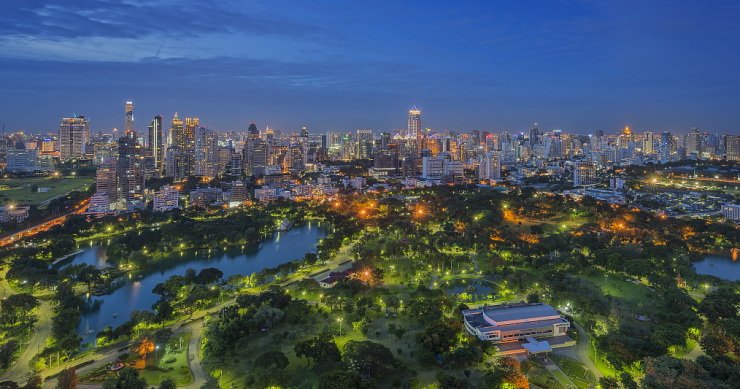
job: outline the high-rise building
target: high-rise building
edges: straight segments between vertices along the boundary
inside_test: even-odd
[[[122,209],[133,209],[143,206],[145,187],[145,149],[138,141],[138,135],[136,131],[131,132],[127,132],[118,140],[118,164],[117,168],[118,178],[118,206]]]
[[[698,128],[692,127],[688,135],[688,154],[697,154],[697,159],[701,157],[702,149],[702,135]]]
[[[218,134],[213,129],[207,129],[203,127],[199,127],[195,131],[195,176],[216,177],[218,174]]]
[[[421,135],[422,133],[421,116],[419,111],[415,103],[409,112],[407,136],[411,138],[415,138]]]
[[[592,185],[596,183],[596,167],[594,161],[575,161],[573,171],[573,186],[581,186]]]
[[[108,209],[114,208],[116,204],[118,196],[118,180],[117,159],[114,155],[107,157],[103,157],[96,173],[96,193],[104,193],[109,203],[108,205]]]
[[[645,132],[643,136],[643,146],[642,148],[643,154],[648,155],[653,153],[653,149],[654,135],[652,132]]]
[[[173,119],[172,119],[170,132],[172,139],[172,146],[178,147],[182,150],[186,149],[187,141],[187,135],[185,132],[183,125],[183,121],[178,117],[178,113],[176,112]]]
[[[540,143],[539,140],[539,131],[537,126],[535,125],[529,129],[529,137],[530,147],[532,147],[535,145]]]
[[[186,118],[185,125],[185,146],[186,147],[182,148],[188,157],[188,164],[189,174],[192,175],[196,174],[195,171],[195,133],[199,126],[199,118]]]
[[[725,145],[727,160],[732,161],[740,161],[740,136],[736,135],[725,135]]]
[[[60,128],[59,135],[59,145],[60,157],[62,161],[72,158],[83,158],[85,151],[85,145],[89,140],[89,120],[82,115],[71,118],[63,118]]]
[[[301,165],[301,170],[303,170],[308,161],[309,147],[308,140],[309,136],[306,127],[302,127],[299,138],[302,156]]]
[[[484,180],[501,180],[501,154],[492,152],[486,152],[484,158],[481,162],[479,166],[479,170],[478,175],[479,179]]]
[[[255,123],[251,123],[248,127],[248,139],[254,139],[260,137],[260,134]]]
[[[111,143],[116,143],[117,141],[120,136],[118,131],[117,128],[114,128],[112,132]]]
[[[134,130],[134,116],[133,111],[134,107],[133,104],[130,99],[126,102],[125,111],[125,123],[124,132],[133,132]]]
[[[259,176],[265,174],[266,168],[270,163],[271,147],[269,142],[265,142],[262,138],[253,139],[253,149],[251,157],[251,161],[249,164],[251,171],[247,171],[249,175]]]
[[[189,171],[187,158],[187,154],[183,152],[178,146],[172,146],[167,149],[166,170],[166,176],[173,177],[174,181],[180,181],[189,175]]]
[[[160,114],[159,116],[155,116],[148,128],[149,132],[149,142],[147,154],[152,157],[152,165],[154,172],[154,177],[160,178],[163,166],[163,152],[162,129],[162,120],[163,118]]]

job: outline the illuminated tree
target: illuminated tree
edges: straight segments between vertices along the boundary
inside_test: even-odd
[[[144,334],[135,341],[131,347],[132,350],[144,358],[146,358],[147,354],[155,350],[155,343],[149,334]]]

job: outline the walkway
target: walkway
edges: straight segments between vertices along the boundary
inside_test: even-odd
[[[578,332],[579,341],[575,347],[571,347],[561,348],[553,350],[552,354],[565,356],[576,360],[582,363],[595,374],[595,380],[598,384],[599,379],[604,376],[592,361],[588,358],[588,350],[590,343],[590,341],[586,332],[580,325],[574,322],[574,325]]]
[[[40,301],[40,305],[38,309],[38,321],[34,329],[33,337],[29,340],[29,344],[17,361],[10,367],[0,379],[13,381],[18,383],[25,382],[30,372],[29,363],[37,354],[40,349],[46,347],[46,339],[50,336],[52,311],[49,302],[45,301]]]
[[[475,271],[478,273],[480,273],[480,270],[479,265],[474,255],[472,253],[471,255],[471,259],[473,262],[475,267]]]
[[[693,349],[681,358],[683,358],[693,360],[695,360],[700,356],[706,355],[699,344],[697,343]]]

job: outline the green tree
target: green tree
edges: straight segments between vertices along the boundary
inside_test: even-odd
[[[147,384],[146,379],[142,377],[139,377],[139,373],[137,369],[129,367],[120,370],[117,377],[106,380],[103,384],[103,389],[147,389]]]
[[[359,321],[351,323],[355,331],[364,336],[366,336],[369,330],[369,326],[370,322],[367,318],[363,318]]]
[[[70,367],[61,371],[58,376],[57,381],[56,389],[76,389],[78,384],[78,377],[76,373],[76,369],[74,367]]]
[[[296,343],[294,347],[294,352],[298,358],[306,357],[309,365],[310,365],[310,361],[313,356],[313,342],[309,340],[304,340]]]
[[[359,341],[349,340],[344,347],[344,359],[348,361],[354,369],[364,376],[372,376],[377,367],[391,364],[395,360],[390,349],[379,343],[373,342],[368,340],[364,341]]]
[[[177,386],[175,381],[171,378],[166,378],[166,379],[160,382],[160,384],[159,389],[176,389]]]
[[[319,379],[319,388],[326,389],[359,389],[361,381],[359,375],[353,371],[345,371],[337,370],[322,374]]]
[[[11,339],[0,347],[0,366],[3,369],[7,369],[10,365],[12,361],[14,353],[18,350],[19,346],[18,341]]]
[[[220,385],[218,383],[218,379],[211,377],[202,385],[201,385],[200,389],[220,389]]]

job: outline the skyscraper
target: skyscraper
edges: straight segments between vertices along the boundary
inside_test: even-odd
[[[698,128],[692,127],[688,135],[688,150],[689,154],[697,154],[697,159],[701,157],[702,149],[702,137],[700,132]]]
[[[80,158],[84,156],[85,150],[85,144],[87,144],[89,139],[89,120],[82,115],[71,118],[63,118],[60,128],[59,135],[59,145],[60,157],[62,161],[72,158]]]
[[[159,178],[161,174],[163,162],[162,159],[163,150],[162,133],[162,120],[163,118],[161,115],[155,116],[148,128],[149,132],[149,139],[148,154],[153,158],[152,166],[155,173],[155,177]]]
[[[643,154],[648,155],[653,153],[653,149],[654,135],[652,132],[645,132],[643,136]]]
[[[417,109],[415,103],[409,112],[408,125],[408,130],[407,134],[409,138],[415,138],[421,135],[422,131],[420,111]]]
[[[139,144],[138,139],[138,135],[136,131],[126,132],[118,141],[118,153],[119,153],[117,170],[118,174],[118,201],[120,209],[131,209],[139,207],[143,205],[145,185],[144,158],[145,152],[144,147]]]
[[[535,125],[529,129],[529,137],[530,147],[534,146],[535,144],[539,144],[539,131],[537,126]]]
[[[216,177],[218,174],[218,134],[213,129],[207,129],[203,127],[200,127],[195,130],[195,175],[209,177]]]
[[[190,175],[195,174],[195,133],[199,126],[199,118],[186,118],[185,125],[185,142],[184,147],[181,147],[181,150],[184,151],[187,156],[188,160],[188,167]]]
[[[134,107],[133,104],[130,99],[126,102],[125,111],[125,125],[124,132],[130,132],[134,131],[134,118],[133,111]]]
[[[178,147],[184,150],[187,143],[187,136],[184,131],[183,125],[183,121],[178,117],[178,113],[176,112],[173,119],[172,119],[170,131],[172,139],[172,146]]]
[[[501,176],[501,155],[498,153],[490,152],[486,152],[485,157],[479,166],[479,171],[478,173],[479,179],[486,180],[500,180]]]
[[[111,206],[115,207],[118,195],[118,182],[117,161],[116,157],[104,157],[102,160],[96,173],[96,193],[104,193],[107,195],[108,205],[108,210],[110,210]]]
[[[248,134],[247,134],[249,139],[254,139],[259,137],[260,135],[259,131],[255,123],[250,123],[249,127],[248,128]]]
[[[303,127],[300,133],[299,139],[301,144],[300,143],[302,156],[301,166],[301,170],[303,170],[308,161],[308,154],[309,150],[308,143],[308,135],[307,128]]]

